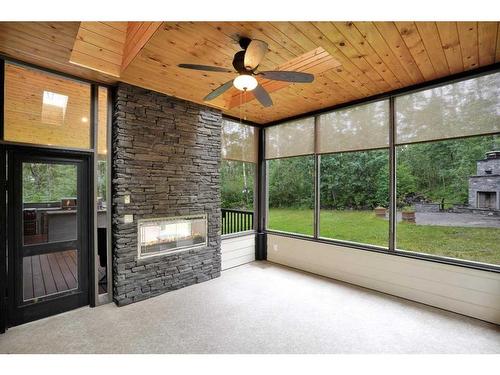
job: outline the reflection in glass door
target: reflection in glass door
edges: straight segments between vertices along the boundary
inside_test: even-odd
[[[10,210],[14,223],[14,240],[11,246],[13,256],[14,282],[16,295],[13,308],[14,325],[80,306],[88,303],[88,210],[87,163],[85,158],[52,156],[49,152],[41,155],[17,153],[12,153],[11,161],[13,201]]]
[[[22,190],[23,246],[78,240],[77,216],[78,212],[77,187],[77,166],[73,164],[60,164],[33,162],[22,162]],[[77,248],[59,251],[57,247],[51,251],[50,245],[37,254],[23,257],[23,301],[35,300],[60,293],[68,292],[78,288],[78,257]]]

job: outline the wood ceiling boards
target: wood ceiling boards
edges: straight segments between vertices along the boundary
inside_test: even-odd
[[[226,114],[237,117],[241,115],[252,121],[262,124],[347,102],[457,73],[500,62],[500,22],[162,22],[109,23],[105,22],[35,22],[0,22],[0,52],[18,59],[82,77],[108,83],[122,81],[184,99],[221,108]],[[315,72],[315,81],[310,84],[274,84],[267,83],[274,105],[264,109],[251,95],[239,106],[239,93],[232,89],[212,102],[204,103],[203,98],[215,88],[233,78],[236,74],[203,72],[178,68],[178,63],[188,63],[221,66],[231,68],[233,55],[240,49],[237,43],[239,36],[261,39],[268,43],[269,50],[259,69],[268,70],[285,67],[321,48],[331,61],[331,65]],[[99,66],[87,58],[86,67],[70,64],[70,58],[81,53],[107,61]],[[102,24],[122,32],[122,38],[93,30],[91,24]],[[100,37],[89,38],[84,35],[89,28]],[[106,36],[114,42],[102,44]],[[81,45],[82,40],[94,46]]]

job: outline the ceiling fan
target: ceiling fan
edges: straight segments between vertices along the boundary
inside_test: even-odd
[[[206,102],[212,100],[224,93],[233,85],[240,91],[251,91],[255,97],[264,107],[270,107],[273,103],[268,92],[258,83],[254,76],[260,76],[266,79],[273,80],[296,83],[311,83],[314,79],[314,75],[308,73],[292,71],[267,71],[257,72],[256,70],[263,59],[268,49],[267,43],[260,40],[243,37],[239,41],[239,45],[243,50],[236,53],[233,59],[233,67],[239,75],[236,78],[229,81],[220,86],[207,95],[204,99]],[[230,69],[216,66],[212,66],[192,64],[179,64],[178,66],[182,68],[204,71],[215,72],[233,73],[234,71]]]

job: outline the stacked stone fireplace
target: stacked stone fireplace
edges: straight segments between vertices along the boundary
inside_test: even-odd
[[[221,113],[213,109],[126,84],[120,84],[115,92],[113,127],[113,269],[114,300],[119,305],[125,305],[166,292],[218,277],[221,269],[220,242],[221,207],[219,185],[219,169],[221,150]],[[167,251],[143,258],[138,257],[138,222],[150,219],[193,215],[207,215],[207,234],[206,245],[171,252]]]
[[[473,209],[485,210],[491,213],[500,211],[500,151],[492,151],[487,153],[484,159],[477,161],[477,175],[469,177],[469,207]]]

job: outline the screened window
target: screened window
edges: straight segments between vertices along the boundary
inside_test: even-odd
[[[226,160],[232,160],[256,163],[257,161],[257,140],[256,138],[257,134],[254,127],[238,123],[238,122],[225,119],[223,120],[222,141],[222,158]]]
[[[499,171],[500,161],[500,152],[490,152],[494,150],[500,150],[500,136],[480,136],[461,139],[446,140],[397,146],[397,218],[396,249],[499,265],[500,261],[500,177]]]
[[[390,99],[382,100],[341,109],[317,116],[288,122],[265,129],[268,195],[267,229],[274,230],[385,248],[402,252],[411,252],[495,265],[500,265],[500,73],[494,73],[394,97],[394,106],[390,107]],[[394,244],[390,242],[390,216],[395,220]],[[395,138],[393,147],[389,143],[392,117],[394,121]],[[395,167],[392,176],[389,162],[391,151],[395,152]],[[392,198],[389,188],[391,177],[395,179],[395,190]],[[319,197],[315,197],[315,180],[319,182]],[[319,201],[319,212],[315,212],[315,198]],[[391,202],[395,202],[395,212],[390,212]]]
[[[397,185],[396,249],[471,261],[500,265],[500,204],[498,200],[500,193],[500,151],[500,136],[488,134],[500,132],[500,73],[494,73],[398,97],[395,102],[396,109],[397,157],[396,181]]]
[[[389,166],[388,162],[389,128],[389,100],[384,100],[339,110],[318,116],[317,142],[320,155],[320,212],[319,233],[320,237],[358,243],[388,247],[389,227],[388,215],[389,189]]]
[[[294,121],[267,128],[266,133],[265,155],[266,159],[283,158],[293,156],[313,154],[314,152],[314,118],[308,118]]]
[[[268,207],[267,225],[268,229],[301,234],[312,236],[314,233],[314,156],[300,156],[296,157],[267,160],[268,186]]]
[[[395,99],[397,131],[397,143],[419,142],[500,132],[500,73],[495,73],[442,86],[398,97]]]
[[[389,199],[389,185],[388,150],[373,150],[321,155],[320,182],[320,237],[379,246],[388,247],[389,227],[388,203]]]
[[[222,212],[222,234],[227,234],[246,231],[254,229],[254,195],[255,175],[257,155],[257,133],[254,127],[246,125],[234,121],[223,119],[222,138],[221,186]]]
[[[254,186],[255,178],[255,164],[251,163],[228,160],[222,160],[221,166],[222,196],[222,208],[253,211]]]
[[[318,153],[327,153],[388,147],[389,143],[389,105],[387,100],[357,106],[332,112],[318,116]]]
[[[6,141],[87,149],[91,148],[90,135],[90,85],[33,69],[7,63],[5,67],[5,86],[4,137]]]
[[[314,232],[314,158],[313,154],[315,146],[314,142],[315,122],[313,117],[282,123],[277,126],[266,128],[265,156],[267,160],[268,187],[268,204],[267,225],[268,229],[313,236]]]

